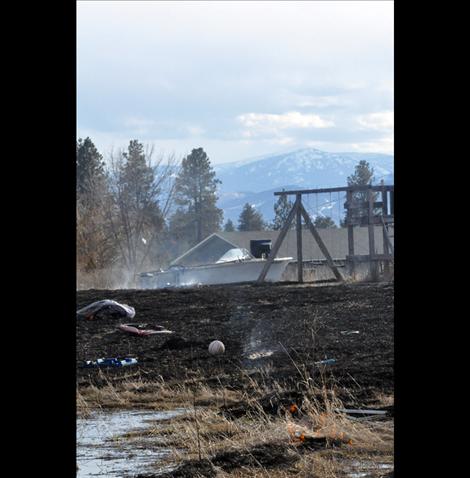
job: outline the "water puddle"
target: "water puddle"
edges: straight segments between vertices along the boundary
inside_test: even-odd
[[[381,472],[388,471],[392,471],[394,467],[393,464],[383,463],[372,463],[353,461],[350,466],[357,471],[348,473],[347,477],[354,478],[363,478],[377,476],[374,472],[380,471]]]
[[[144,430],[154,426],[156,421],[162,421],[176,416],[185,413],[186,409],[175,409],[177,410],[159,412],[151,411],[96,411],[86,418],[77,418],[77,478],[100,477],[116,477],[131,476],[135,474],[152,470],[152,465],[170,454],[170,450],[161,447],[151,446],[156,440],[155,436],[146,439],[145,434],[133,437],[123,437],[124,434],[138,430]]]

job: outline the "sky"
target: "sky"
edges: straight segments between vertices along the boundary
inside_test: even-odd
[[[183,157],[194,148],[203,147],[214,165],[309,147],[334,152],[372,152],[393,154],[394,99],[393,1],[77,1],[77,137],[90,137],[105,157],[113,150],[126,146],[132,138],[153,146],[162,153]]]

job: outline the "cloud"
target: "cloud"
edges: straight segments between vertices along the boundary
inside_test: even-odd
[[[379,83],[379,84],[376,89],[377,91],[382,92],[388,93],[392,95],[393,95],[394,91],[394,83],[393,79],[389,79],[391,80],[385,80]]]
[[[298,107],[306,107],[323,108],[333,106],[337,106],[343,103],[338,97],[334,96],[318,96],[316,97],[306,97],[298,102]]]
[[[280,137],[276,142],[277,144],[284,145],[290,145],[295,144],[295,139],[291,137]]]
[[[365,129],[369,129],[379,131],[386,131],[393,130],[394,126],[394,115],[393,111],[382,111],[384,112],[379,112],[362,115],[357,117],[357,121],[361,127]]]
[[[154,138],[174,138],[201,137],[205,133],[205,129],[197,124],[191,123],[187,123],[183,121],[173,121],[155,120],[141,116],[124,116],[118,123],[120,132],[128,134],[130,136],[136,136],[143,139]]]
[[[292,129],[319,128],[326,128],[334,126],[334,122],[323,118],[318,115],[312,114],[304,114],[294,111],[281,114],[249,113],[240,115],[236,118],[244,127],[252,129],[259,132],[278,132],[279,130]]]
[[[186,127],[190,137],[198,137],[202,136],[205,132],[204,128],[201,127],[196,125],[190,125]]]
[[[393,136],[385,136],[387,137],[378,138],[377,140],[367,141],[359,143],[354,143],[350,145],[351,150],[356,152],[369,153],[374,153],[393,154],[394,148],[394,140]]]
[[[88,131],[105,152],[113,146],[126,146],[132,137],[183,154],[198,146],[207,147],[213,163],[233,161],[286,149],[301,148],[308,142],[316,142],[331,151],[351,151],[352,146],[370,148],[375,144],[383,150],[387,145],[381,138],[393,136],[393,27],[393,2],[270,2],[268,7],[265,2],[180,2],[78,1],[77,8],[77,132]]]

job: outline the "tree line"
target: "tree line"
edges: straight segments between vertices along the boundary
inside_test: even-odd
[[[222,183],[216,176],[206,152],[201,148],[196,148],[179,162],[174,155],[156,155],[153,147],[145,146],[137,140],[131,140],[126,148],[111,152],[106,161],[89,137],[78,139],[76,147],[77,243],[77,270],[86,273],[110,268],[123,269],[133,276],[148,266],[166,266],[170,259],[190,248],[212,233],[223,230],[227,232],[233,231],[280,230],[292,206],[286,195],[281,195],[274,206],[275,217],[272,223],[267,223],[253,205],[246,203],[239,217],[237,226],[229,219],[223,225],[223,211],[217,207],[217,186]],[[369,184],[373,177],[373,170],[363,160],[356,168],[355,173],[348,178],[348,184]],[[338,227],[330,217],[318,216],[313,222],[318,227]]]

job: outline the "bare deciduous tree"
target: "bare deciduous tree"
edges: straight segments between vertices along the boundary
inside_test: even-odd
[[[142,144],[135,140],[131,140],[126,151],[120,150],[117,154],[111,153],[110,160],[110,179],[112,200],[107,206],[106,215],[112,237],[118,251],[122,265],[133,275],[137,274],[144,265],[156,243],[163,233],[166,218],[171,208],[174,189],[174,179],[176,168],[176,161],[173,154],[165,158],[162,154],[154,161],[154,146],[147,146],[145,150]]]

